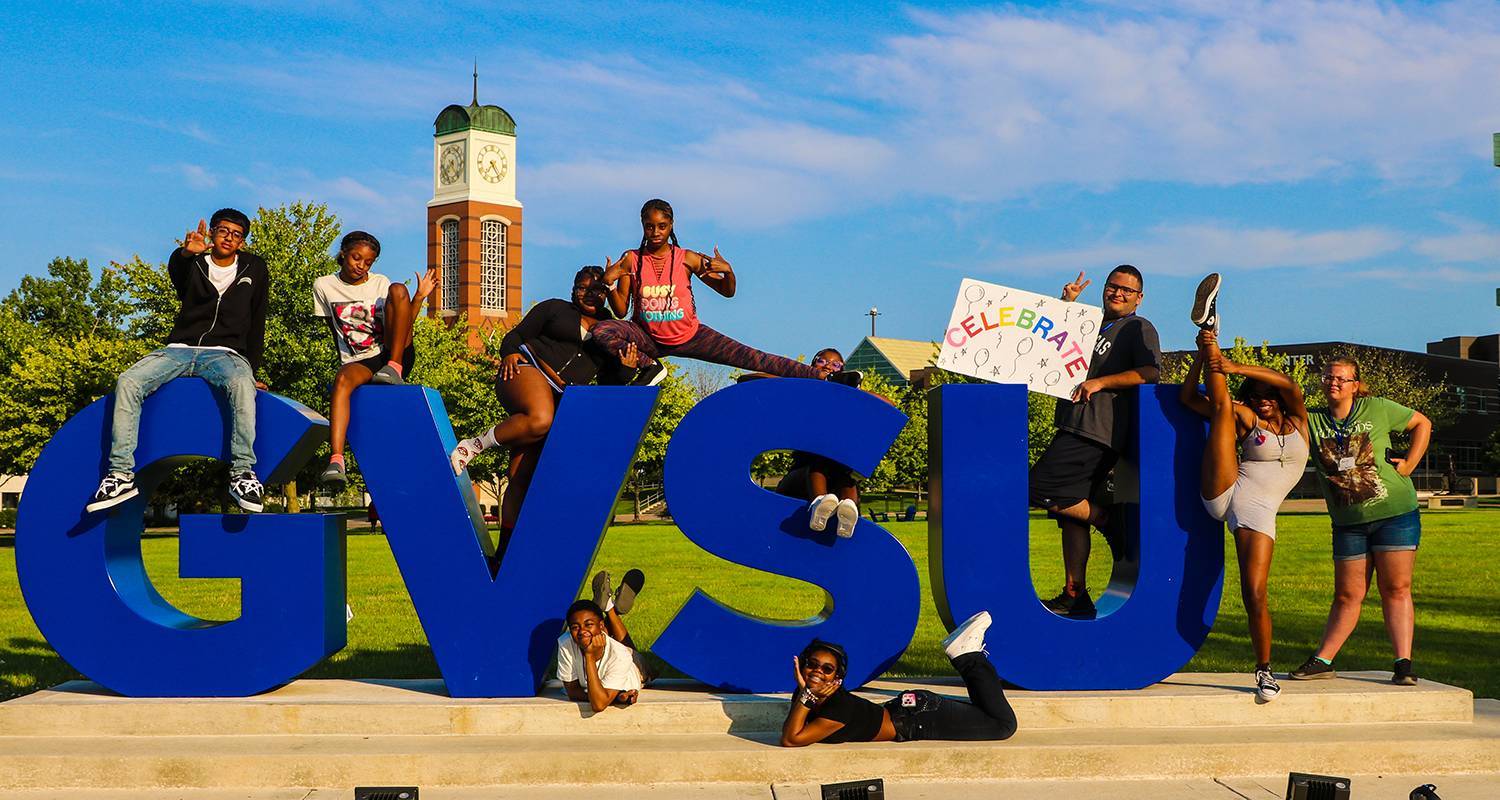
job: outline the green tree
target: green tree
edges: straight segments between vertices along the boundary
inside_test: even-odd
[[[691,410],[698,400],[697,392],[686,378],[683,368],[671,362],[663,362],[667,367],[667,376],[658,384],[659,390],[657,405],[644,434],[633,467],[640,471],[642,481],[646,484],[660,483],[662,472],[668,444],[675,429],[685,415]]]

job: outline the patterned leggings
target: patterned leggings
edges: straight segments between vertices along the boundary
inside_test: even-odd
[[[618,354],[629,343],[634,343],[639,351],[641,366],[648,366],[661,357],[680,356],[756,372],[762,372],[783,377],[820,378],[819,373],[810,366],[785,357],[769,354],[744,345],[700,323],[698,330],[689,340],[677,345],[665,345],[656,341],[640,326],[629,320],[605,320],[596,324],[591,330],[593,339],[610,354]]]

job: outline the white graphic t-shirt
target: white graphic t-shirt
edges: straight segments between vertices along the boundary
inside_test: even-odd
[[[626,691],[642,689],[641,675],[634,661],[633,649],[607,636],[605,650],[596,666],[603,688],[613,691]],[[586,669],[583,663],[584,656],[577,644],[567,632],[557,639],[557,678],[564,682],[577,680],[586,690],[587,686]]]
[[[371,273],[363,283],[355,285],[346,283],[335,273],[317,278],[313,287],[314,313],[319,316],[330,317],[337,334],[336,340],[342,363],[346,364],[372,357],[381,350],[384,338],[384,317],[385,305],[391,282],[385,275]]]

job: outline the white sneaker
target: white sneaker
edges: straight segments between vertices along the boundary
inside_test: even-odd
[[[809,506],[810,514],[809,526],[811,530],[820,532],[825,530],[829,518],[833,515],[839,504],[838,498],[832,494],[825,494],[814,499]]]
[[[844,499],[838,502],[836,514],[838,519],[836,535],[843,538],[851,538],[860,516],[859,506],[851,499]]]
[[[967,653],[983,651],[985,634],[992,621],[990,613],[986,611],[981,611],[967,619],[942,640],[942,645],[946,655],[951,659]]]
[[[450,454],[450,464],[454,471],[455,476],[463,474],[469,462],[483,450],[483,446],[479,438],[462,439]]]
[[[1261,702],[1269,702],[1278,697],[1281,689],[1270,670],[1264,669],[1256,669],[1255,676],[1257,696]]]

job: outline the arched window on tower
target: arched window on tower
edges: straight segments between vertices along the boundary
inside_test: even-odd
[[[441,222],[441,288],[440,309],[444,311],[459,311],[459,295],[458,220],[450,219]]]
[[[503,312],[505,308],[505,283],[504,279],[506,242],[506,226],[498,219],[484,219],[481,224],[481,310],[487,312]]]

